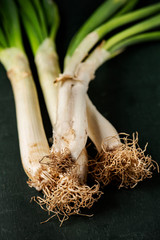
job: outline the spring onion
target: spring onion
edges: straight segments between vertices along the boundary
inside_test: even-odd
[[[46,207],[49,212],[52,212],[59,216],[59,215],[64,214],[64,220],[70,215],[79,213],[81,207],[91,207],[96,200],[100,197],[102,193],[99,189],[99,183],[95,184],[91,187],[86,184],[88,159],[85,147],[82,151],[75,164],[67,148],[62,154],[58,152],[49,154],[40,159],[39,158],[41,166],[50,168],[55,174],[54,182],[53,186],[46,186],[46,190],[43,189],[44,198],[38,197],[34,200],[42,207]],[[57,115],[57,95],[59,84],[53,84],[59,74],[59,65],[54,42],[56,31],[51,31],[58,25],[57,20],[59,22],[57,9],[49,26],[48,22],[44,22],[42,27],[42,21],[38,20],[38,14],[40,11],[42,19],[47,19],[52,15],[47,16],[48,12],[45,12],[38,0],[34,6],[34,1],[28,1],[30,12],[27,12],[26,7],[20,0],[18,0],[18,6],[21,11],[21,17],[29,39],[34,56],[41,86],[47,107],[53,127],[55,127],[55,122]],[[42,31],[41,35],[38,39],[38,44],[35,46],[32,42],[39,35],[39,29],[44,29],[48,30],[52,30],[47,32],[47,36]],[[45,5],[54,12],[57,8],[55,4],[50,3],[50,1],[44,1]],[[34,183],[31,178],[29,182],[30,186],[34,186]],[[34,25],[34,21],[31,23],[33,14],[33,19],[37,19],[35,27]],[[38,3],[39,8],[36,7]]]
[[[142,42],[160,39],[160,34],[158,30],[150,32],[153,28],[158,28],[160,24],[160,4],[156,4],[137,10],[132,10],[138,0],[131,1],[125,0],[106,0],[91,16],[72,39],[67,51],[64,61],[64,69],[61,74],[56,51],[55,40],[59,24],[59,16],[56,4],[48,0],[29,0],[24,4],[22,0],[15,0],[20,13],[21,18],[31,46],[42,90],[53,129],[53,144],[50,150],[43,127],[35,85],[32,76],[22,39],[18,16],[14,1],[2,0],[2,6],[0,10],[0,16],[2,20],[2,28],[0,28],[0,60],[5,67],[12,86],[15,98],[20,146],[23,167],[29,178],[28,185],[44,192],[42,197],[38,196],[35,200],[42,208],[58,216],[63,215],[62,222],[71,215],[80,213],[80,209],[86,207],[91,208],[94,202],[98,200],[102,193],[100,189],[100,181],[104,186],[116,178],[120,180],[120,187],[133,187],[140,181],[151,176],[155,165],[151,157],[144,154],[146,147],[143,151],[138,145],[138,133],[130,140],[127,134],[121,137],[111,123],[100,114],[87,95],[87,91],[91,80],[95,78],[95,72],[103,63],[121,53],[129,46]],[[96,147],[98,154],[94,160],[88,162],[86,143],[89,136]],[[88,164],[94,179],[98,182],[90,187],[87,183]],[[107,37],[108,33],[112,34],[107,40],[103,39]]]
[[[44,184],[48,181],[45,172],[49,175],[50,170],[46,167],[42,167],[38,161],[46,155],[50,154],[49,146],[46,138],[41,117],[38,99],[36,90],[29,64],[27,57],[24,51],[18,17],[17,13],[16,8],[13,1],[7,0],[2,0],[1,3],[1,11],[0,11],[2,22],[3,28],[1,28],[2,39],[5,44],[0,44],[1,48],[0,55],[0,60],[7,72],[7,75],[10,80],[14,94],[15,101],[16,107],[16,111],[18,126],[18,131],[21,155],[23,167],[28,177],[33,181],[34,185],[37,190],[41,190],[43,187],[42,181]],[[12,35],[12,38],[8,37]]]
[[[160,15],[158,14],[160,6],[158,3],[154,5],[137,10],[112,19],[100,26],[85,37],[76,48],[71,56],[66,56],[67,61],[66,62],[64,71],[58,80],[63,81],[58,93],[61,99],[63,94],[69,98],[71,102],[71,90],[69,90],[69,84],[75,87],[75,85],[83,85],[83,91],[78,90],[76,94],[77,101],[81,104],[79,110],[79,118],[82,116],[82,121],[85,121],[81,110],[83,105],[83,111],[85,111],[87,106],[88,129],[88,134],[92,141],[93,141],[99,152],[99,156],[92,168],[93,168],[94,176],[97,180],[106,184],[112,180],[111,175],[117,175],[121,182],[120,186],[129,187],[127,186],[133,187],[141,180],[152,175],[151,170],[155,168],[151,157],[145,156],[144,151],[137,147],[138,137],[133,135],[132,141],[128,139],[128,137],[121,138],[118,134],[113,126],[99,114],[95,107],[91,104],[90,100],[85,98],[89,82],[94,79],[95,71],[107,60],[115,56],[123,51],[123,44],[128,41],[128,45],[139,41],[139,42],[151,39],[158,40],[158,33],[148,33],[142,37],[141,33],[160,26]],[[87,58],[86,56],[100,38],[114,29],[125,24],[130,23],[141,19],[141,22],[135,24],[124,30],[122,30],[103,42],[91,51]],[[86,141],[85,135],[86,131],[86,125],[79,124],[80,120],[78,119],[76,129],[81,129],[81,136],[82,140]],[[64,87],[68,76],[68,89]],[[115,49],[117,44],[121,44],[122,48]],[[80,142],[76,141],[80,148]],[[60,136],[65,135],[62,131]],[[115,169],[118,163],[117,172]],[[59,115],[64,113],[62,110]],[[74,150],[70,148],[72,152],[75,152]],[[75,103],[75,107],[79,105]],[[133,37],[137,39],[134,41]],[[62,90],[62,96],[60,94]],[[73,127],[75,132],[76,132],[75,128]],[[84,98],[86,102],[84,103]]]
[[[96,69],[107,60],[115,56],[124,50],[124,46],[128,46],[140,42],[154,39],[157,40],[156,33],[146,33],[142,36],[141,32],[151,29],[159,25],[159,15],[150,17],[118,33],[92,50],[86,59],[85,58],[88,52],[100,39],[105,34],[125,24],[142,19],[155,14],[160,10],[160,4],[154,5],[128,13],[118,15],[116,12],[119,8],[115,8],[115,16],[112,11],[112,19],[100,26],[95,25],[95,23],[89,20],[78,32],[74,37],[69,46],[65,60],[65,67],[63,73],[57,77],[55,83],[58,84],[58,93],[56,119],[56,123],[52,124],[53,128],[53,140],[52,152],[53,156],[59,154],[61,160],[71,158],[75,164],[77,164],[81,170],[76,171],[76,176],[80,179],[84,180],[80,182],[85,183],[87,169],[86,165],[88,161],[87,156],[81,157],[84,152],[88,135],[95,145],[99,153],[98,159],[90,163],[93,175],[96,180],[100,181],[105,185],[114,178],[114,169],[109,168],[108,172],[103,171],[108,163],[108,151],[111,156],[111,166],[115,150],[115,148],[122,162],[121,155],[118,153],[123,151],[126,155],[126,165],[132,166],[132,161],[139,161],[141,167],[135,180],[131,182],[131,178],[126,178],[128,172],[128,168],[123,168],[125,179],[122,184],[122,178],[117,170],[116,175],[118,175],[121,181],[121,186],[130,187],[135,186],[141,179],[152,176],[151,169],[155,167],[150,157],[143,156],[138,160],[136,155],[132,160],[132,156],[136,148],[137,138],[134,137],[132,146],[128,143],[128,139],[121,139],[116,130],[97,110],[86,95],[89,83],[94,77]],[[69,184],[70,177],[65,178],[64,188]],[[137,169],[133,166],[130,171],[137,174]],[[40,204],[44,204],[46,202],[42,199],[38,199]],[[113,42],[112,46],[107,46],[108,42]],[[90,19],[93,19],[96,14],[93,14]],[[73,188],[75,180],[71,182]],[[53,211],[53,208],[49,207],[47,209]],[[68,215],[73,213],[68,210]],[[115,3],[108,1],[110,5]],[[123,165],[120,164],[120,171]],[[53,194],[53,201],[56,195]],[[98,27],[94,31],[93,27]],[[119,35],[118,40],[114,41]],[[49,114],[55,114],[55,111]],[[141,150],[142,155],[145,153]],[[64,189],[61,188],[62,194]],[[144,30],[142,26],[146,26]],[[115,158],[117,162],[120,160]],[[146,158],[148,162],[145,164]],[[63,209],[64,213],[67,210]],[[126,142],[122,144],[123,140]],[[129,144],[130,148],[128,147],[127,143]],[[101,8],[97,10],[99,12]],[[69,209],[71,208],[67,205]]]

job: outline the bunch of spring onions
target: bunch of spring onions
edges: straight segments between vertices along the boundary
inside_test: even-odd
[[[133,139],[129,139],[127,134],[121,137],[111,123],[100,114],[87,95],[88,86],[91,80],[95,78],[95,72],[103,63],[124,51],[128,46],[147,41],[160,40],[160,32],[158,28],[160,24],[160,3],[132,11],[138,0],[107,0],[96,10],[75,35],[69,45],[64,61],[64,68],[62,72],[59,66],[55,43],[55,39],[59,23],[59,16],[56,4],[48,0],[29,0],[25,2],[21,0],[2,0],[0,11],[1,24],[0,29],[0,60],[6,70],[13,89],[15,100],[21,156],[24,169],[29,178],[28,184],[43,193],[43,197],[36,197],[35,201],[44,209],[58,216],[62,222],[71,215],[80,213],[81,208],[90,208],[100,197],[102,193],[100,186],[106,185],[114,180],[119,181],[119,187],[134,187],[139,181],[152,176],[152,170],[156,167],[150,156],[145,156],[145,151],[138,146],[138,135],[133,135]],[[53,129],[53,144],[50,150],[45,134],[42,122],[36,90],[22,38],[20,26],[20,19],[26,32],[33,53],[41,87]],[[86,144],[88,136],[97,148],[97,156],[92,160],[88,159]],[[87,176],[89,171],[92,176],[93,182],[92,186],[87,185]],[[110,33],[109,38],[106,36]]]

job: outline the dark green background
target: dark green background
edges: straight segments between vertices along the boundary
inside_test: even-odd
[[[14,101],[10,83],[6,76],[5,70],[0,65],[0,240],[59,240],[79,239],[88,240],[92,239],[119,240],[156,240],[160,239],[160,178],[158,174],[154,173],[153,178],[140,183],[136,188],[129,190],[123,189],[119,190],[113,186],[109,186],[105,189],[105,193],[99,201],[88,213],[94,213],[94,217],[90,218],[79,216],[73,216],[59,228],[59,223],[57,219],[53,219],[47,224],[40,225],[40,222],[47,219],[47,213],[42,211],[35,203],[29,203],[31,196],[36,195],[36,191],[28,187],[26,183],[27,178],[22,168],[19,151],[16,122]],[[125,132],[131,134],[137,130],[139,134],[140,145],[144,147],[145,143],[149,142],[148,151],[159,164],[160,162],[160,42],[155,42],[132,47],[119,56],[103,65],[97,72],[97,77],[90,85],[89,95],[100,111],[112,122],[119,132]],[[60,58],[62,62],[68,42],[74,33],[87,17],[98,5],[102,1],[96,0],[83,0],[79,1],[73,0],[57,0],[62,19],[57,41]],[[38,85],[38,89],[47,138],[51,137],[51,129],[41,93]],[[148,3],[159,2],[154,0],[141,0],[141,7]]]

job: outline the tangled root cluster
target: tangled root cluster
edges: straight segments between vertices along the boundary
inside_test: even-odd
[[[42,190],[43,197],[38,196],[33,198],[40,206],[43,209],[52,215],[47,221],[52,217],[57,216],[61,223],[61,224],[72,215],[77,214],[81,215],[81,208],[91,208],[95,202],[101,197],[102,193],[100,190],[100,186],[99,181],[104,186],[115,180],[120,182],[119,187],[130,187],[132,188],[136,186],[138,182],[142,181],[143,179],[152,177],[152,171],[158,166],[149,155],[145,155],[147,144],[143,151],[138,144],[138,133],[134,134],[131,140],[128,135],[123,135],[120,139],[121,143],[115,147],[109,150],[108,142],[112,139],[105,139],[102,145],[102,152],[93,160],[89,161],[89,168],[92,175],[97,182],[96,184],[91,187],[80,182],[77,172],[77,166],[71,157],[69,152],[67,151],[62,154],[59,153],[44,157],[40,162],[41,164],[41,168],[37,174],[36,178],[28,181],[29,187],[34,187],[38,190]]]
[[[47,170],[43,170],[39,179],[41,186],[40,191],[42,189],[43,197],[37,196],[32,199],[39,204],[42,209],[46,210],[49,214],[53,213],[52,217],[57,216],[61,223],[66,220],[72,215],[77,214],[81,215],[80,211],[82,207],[83,208],[90,208],[93,206],[94,202],[98,200],[102,194],[100,187],[99,183],[97,183],[91,187],[85,184],[81,184],[78,179],[78,177],[73,174],[74,170],[76,166],[72,160],[69,155],[61,157],[59,153],[57,156],[55,155],[48,156],[41,160],[42,167],[47,166],[48,168]],[[30,187],[35,187],[35,183],[31,179],[28,183]]]
[[[126,136],[120,138],[122,143],[114,149],[110,150],[105,150],[105,144],[102,145],[102,150],[101,154],[97,158],[96,162],[92,161],[90,162],[91,172],[95,179],[105,185],[109,184],[113,180],[120,182],[119,188],[122,187],[126,187],[126,188],[130,187],[132,188],[136,186],[138,182],[142,181],[143,179],[152,177],[152,172],[156,167],[156,163],[152,160],[151,156],[147,155],[145,157],[145,153],[147,145],[145,147],[143,151],[138,144],[138,133],[133,134],[133,139],[129,139],[127,134]]]
[[[77,214],[81,214],[80,212],[81,208],[90,208],[93,206],[94,202],[98,200],[100,197],[102,193],[99,189],[99,184],[95,184],[94,186],[90,187],[87,185],[80,185],[78,181],[72,177],[70,176],[62,176],[57,183],[57,186],[53,188],[49,186],[44,187],[42,190],[44,195],[42,199],[39,195],[35,200],[41,207],[41,208],[47,210],[50,214],[50,212],[53,213],[53,216],[58,216],[58,217],[61,222],[61,224],[66,220],[70,217],[69,216]]]
[[[74,166],[74,161],[71,156],[69,151],[66,149],[63,153],[59,153],[59,152],[52,154],[48,156],[44,156],[40,161],[40,164],[45,166],[49,166],[48,167],[53,170],[51,171],[55,171],[59,174],[65,173],[71,170]]]
[[[34,179],[29,179],[28,182],[27,182],[30,187],[34,187],[35,189],[39,191],[46,187],[46,186],[51,185],[52,187],[57,185],[57,180],[58,182],[59,178],[60,175],[68,172],[69,173],[74,166],[74,162],[71,157],[68,151],[66,150],[63,154],[57,153],[53,155],[53,154],[46,156],[45,156],[39,161],[41,165],[41,168],[38,170]]]

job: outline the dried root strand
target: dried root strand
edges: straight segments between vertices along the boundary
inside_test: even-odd
[[[55,185],[59,178],[59,175],[71,171],[72,167],[74,166],[74,162],[71,157],[69,152],[67,149],[62,153],[64,154],[57,153],[49,155],[43,157],[39,162],[41,164],[41,168],[37,171],[34,177],[34,179],[29,179],[27,183],[31,187],[37,188],[35,189],[39,191],[41,190],[47,185]]]
[[[47,185],[43,190],[42,188],[43,194],[43,198],[38,196],[36,199],[36,201],[41,207],[54,215],[58,216],[59,220],[62,221],[68,220],[69,216],[77,214],[81,214],[80,212],[81,208],[90,208],[93,206],[94,202],[98,200],[100,197],[102,193],[99,189],[100,187],[98,183],[91,187],[87,185],[80,185],[78,181],[71,176],[62,176],[57,183],[56,187],[51,188]],[[62,216],[62,220],[60,220],[60,216]]]
[[[69,154],[63,155],[58,154],[56,155],[51,155],[46,157],[41,160],[42,167],[48,169],[41,172],[41,177],[37,178],[39,182],[38,185],[41,181],[41,187],[39,187],[39,190],[42,190],[43,197],[38,196],[32,198],[36,203],[40,205],[41,208],[49,213],[54,214],[48,219],[45,222],[51,218],[57,216],[61,223],[61,224],[71,216],[77,214],[81,215],[81,208],[91,208],[96,201],[101,197],[102,193],[100,190],[100,185],[101,184],[97,183],[91,187],[86,184],[80,184],[78,177],[74,174],[76,165],[71,158]],[[33,180],[29,180],[28,183],[31,188],[36,184]]]
[[[49,186],[56,186],[56,183],[59,178],[59,175],[57,171],[55,170],[57,169],[46,168],[46,166],[42,166],[42,168],[37,171],[35,176],[34,179],[29,179],[27,182],[27,183],[29,186],[30,187],[34,187],[37,191],[41,191],[46,185]]]
[[[41,166],[42,165],[47,166],[51,169],[55,169],[57,173],[65,173],[70,170],[74,167],[75,163],[71,156],[70,152],[66,149],[63,153],[58,153],[60,152],[54,153],[48,156],[44,156],[40,161]]]
[[[105,185],[109,184],[112,180],[120,182],[119,188],[123,187],[128,188],[128,187],[132,188],[136,186],[138,182],[142,181],[146,178],[152,178],[152,171],[157,168],[158,170],[158,166],[156,162],[152,160],[151,156],[147,155],[145,157],[145,153],[147,145],[145,147],[143,151],[138,144],[138,133],[133,134],[133,139],[128,138],[129,135],[124,135],[126,136],[120,138],[122,143],[114,149],[110,150],[106,150],[104,144],[102,144],[102,152],[97,157],[96,161],[90,161],[91,172],[95,179]],[[104,140],[107,141],[107,139]]]

